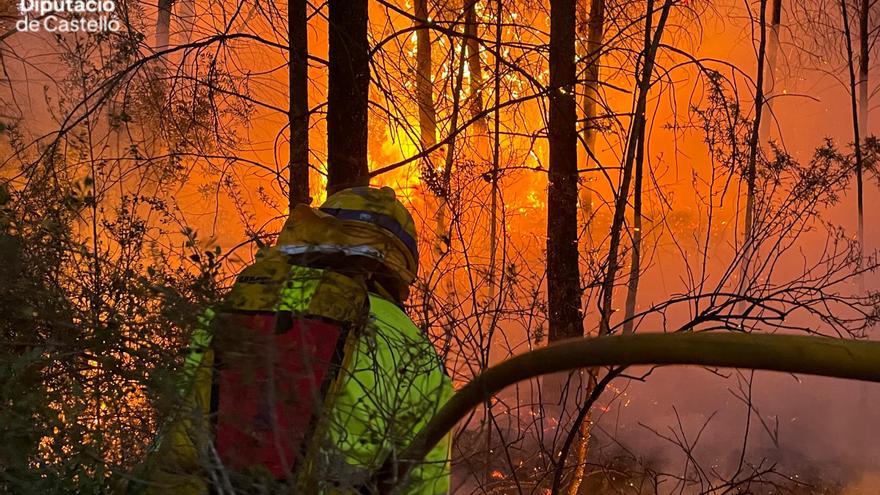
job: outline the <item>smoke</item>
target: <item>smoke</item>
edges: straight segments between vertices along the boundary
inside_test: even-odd
[[[859,480],[846,488],[842,495],[875,495],[880,492],[880,472],[876,471],[872,471],[863,474]]]
[[[612,454],[622,448],[652,469],[675,476],[698,478],[695,465],[710,478],[717,474],[716,482],[736,474],[743,458],[746,474],[756,466],[772,467],[777,474],[768,478],[801,482],[807,485],[829,489],[845,486],[844,495],[880,493],[880,445],[877,441],[876,426],[880,420],[880,385],[812,377],[797,377],[779,373],[755,372],[751,389],[752,412],[739,397],[748,397],[748,371],[740,374],[732,370],[716,370],[712,373],[696,368],[656,369],[646,382],[633,381],[603,396],[606,412],[597,418],[596,443]],[[697,484],[694,493],[701,493]]]

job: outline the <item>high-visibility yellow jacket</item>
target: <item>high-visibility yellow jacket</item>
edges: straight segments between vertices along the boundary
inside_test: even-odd
[[[395,303],[369,291],[360,279],[331,271],[289,264],[285,255],[274,249],[263,252],[256,263],[243,270],[222,306],[205,314],[204,324],[194,333],[184,367],[181,389],[183,403],[164,430],[143,471],[130,486],[130,492],[193,495],[207,494],[209,485],[232,487],[235,483],[228,470],[221,468],[222,458],[215,445],[212,410],[217,408],[217,361],[224,361],[223,355],[260,361],[259,348],[249,348],[236,329],[222,323],[228,314],[252,314],[268,311],[293,318],[306,318],[333,322],[347,327],[337,368],[322,389],[322,406],[313,420],[299,460],[288,485],[290,494],[331,494],[370,493],[369,479],[386,459],[403,449],[452,394],[452,386],[431,342]],[[449,493],[449,441],[448,437],[412,472],[401,493],[416,495],[437,495]]]

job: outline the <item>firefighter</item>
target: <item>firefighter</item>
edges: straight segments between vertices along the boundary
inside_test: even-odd
[[[242,271],[222,305],[206,313],[194,335],[185,361],[180,389],[182,404],[165,427],[142,472],[129,483],[129,493],[204,494],[211,491],[223,493],[367,494],[375,490],[370,478],[386,459],[393,459],[452,394],[451,383],[428,337],[408,318],[402,308],[418,270],[418,250],[414,222],[391,188],[356,187],[335,193],[317,210],[301,204],[294,208],[274,247],[262,249],[254,263]],[[402,494],[433,495],[449,493],[449,439],[440,443],[403,483]]]

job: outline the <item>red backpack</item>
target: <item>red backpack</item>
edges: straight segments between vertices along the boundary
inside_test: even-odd
[[[368,310],[366,289],[360,282],[331,271],[289,265],[280,258],[256,263],[241,273],[218,317],[219,324],[215,338],[216,360],[212,401],[215,413],[217,454],[225,467],[237,471],[266,468],[276,479],[288,478],[305,454],[310,435],[319,420],[326,393],[342,363],[347,335]]]

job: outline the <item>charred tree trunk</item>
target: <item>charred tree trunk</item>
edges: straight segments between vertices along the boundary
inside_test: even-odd
[[[575,44],[576,22],[576,0],[550,0],[549,95],[548,139],[549,149],[547,212],[547,270],[548,340],[551,344],[565,339],[583,336],[583,319],[581,310],[582,290],[580,284],[578,241],[578,213],[577,118],[575,95],[576,77]],[[545,377],[543,384],[544,401],[549,405],[547,413],[557,420],[560,428],[567,428],[567,416],[581,387],[581,372]],[[555,444],[550,446],[552,452],[556,450]]]
[[[575,28],[576,0],[550,0],[550,21],[551,25],[549,65],[549,125],[548,129],[549,153],[548,220],[547,235],[547,275],[549,326],[549,342],[555,342],[566,338],[582,336],[581,294],[577,240],[577,202],[578,188],[576,111],[575,96],[576,73],[575,60]]]
[[[310,204],[309,163],[309,144],[308,65],[307,0],[290,0],[288,6],[288,27],[290,48],[289,61],[289,95],[290,99],[289,116],[289,133],[290,137],[289,148],[289,202],[290,210],[299,203]]]
[[[368,185],[369,181],[367,157],[367,127],[370,75],[369,71],[368,16],[367,0],[329,0],[329,62],[327,122],[328,172],[327,191],[331,194],[347,187]]]

